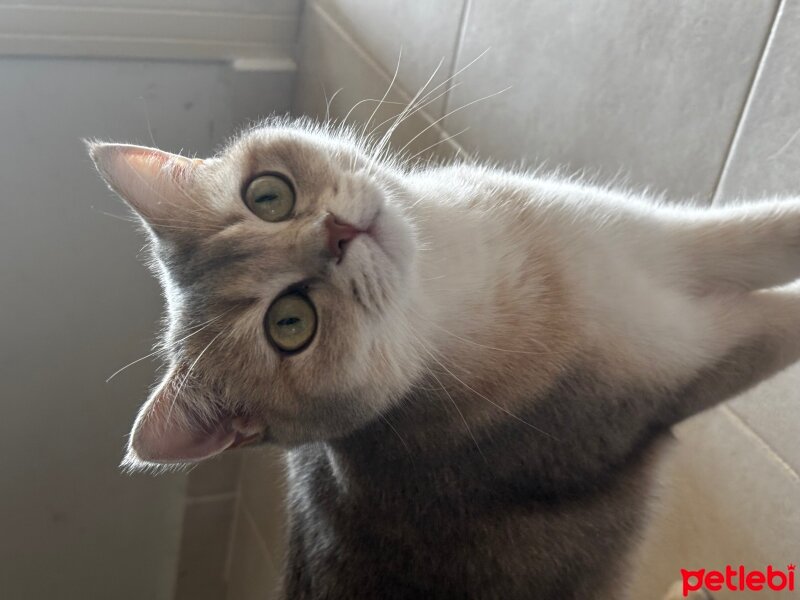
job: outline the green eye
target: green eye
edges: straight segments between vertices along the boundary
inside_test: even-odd
[[[291,216],[295,202],[294,191],[287,181],[282,177],[274,175],[264,175],[253,180],[248,186],[244,195],[244,200],[249,209],[257,216],[265,221],[274,222],[286,220]]]
[[[269,340],[279,349],[286,352],[295,352],[302,349],[309,344],[315,334],[317,321],[316,312],[312,303],[304,296],[298,293],[289,293],[275,300],[267,311],[266,320],[266,329]]]

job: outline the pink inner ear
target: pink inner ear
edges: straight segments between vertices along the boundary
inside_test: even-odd
[[[216,455],[237,442],[237,434],[239,430],[232,419],[227,419],[204,431],[194,430],[185,424],[185,419],[174,413],[170,414],[171,398],[161,388],[142,408],[131,432],[130,450],[139,460],[152,463],[167,463],[197,461]],[[174,406],[173,411],[180,410]]]
[[[166,219],[174,219],[187,211],[196,209],[196,202],[182,187],[197,165],[202,164],[202,160],[191,159],[150,148],[124,144],[114,144],[92,143],[90,147],[90,153],[104,179],[144,220],[154,224]]]

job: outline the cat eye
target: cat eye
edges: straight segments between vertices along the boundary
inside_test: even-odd
[[[265,325],[267,336],[270,342],[280,350],[286,352],[296,352],[306,347],[312,340],[316,331],[317,319],[315,308],[308,298],[298,292],[290,292],[278,298],[272,303],[267,312]]]
[[[285,220],[291,216],[295,202],[295,194],[292,187],[285,178],[277,175],[262,175],[252,180],[247,187],[243,198],[245,203],[252,212],[261,219],[268,222],[277,222]]]

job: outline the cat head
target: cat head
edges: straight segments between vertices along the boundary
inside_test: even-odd
[[[404,212],[409,200],[398,171],[375,160],[347,137],[300,124],[280,123],[249,130],[212,159],[191,159],[147,147],[90,142],[89,152],[103,178],[139,216],[151,242],[151,265],[162,285],[168,309],[162,345],[169,368],[139,412],[131,434],[126,462],[131,466],[197,461],[244,443],[270,441],[289,445],[345,435],[380,415],[407,390],[421,365],[411,327],[416,279],[417,240],[413,223]]]

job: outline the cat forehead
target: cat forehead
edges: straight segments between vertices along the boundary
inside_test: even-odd
[[[356,169],[361,163],[358,150],[354,146],[340,139],[334,139],[302,130],[288,128],[284,129],[264,128],[254,130],[246,134],[231,147],[227,153],[228,159],[237,164],[246,176],[256,174],[265,170],[273,169],[285,172],[293,177],[297,182],[311,188],[334,184],[342,170]]]

